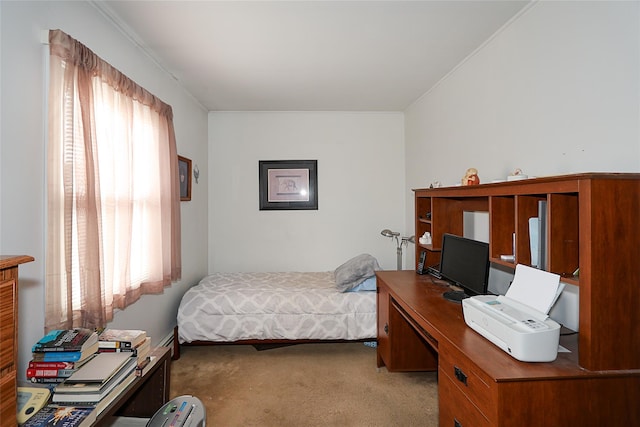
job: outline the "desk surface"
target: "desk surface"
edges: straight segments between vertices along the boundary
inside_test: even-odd
[[[142,376],[137,378],[111,401],[97,416],[95,425],[101,425],[113,415],[120,414],[127,416],[149,418],[168,400],[170,383],[170,363],[171,349],[167,347],[156,347],[151,351],[152,361]]]
[[[560,344],[564,347],[570,349],[571,353],[558,353],[557,359],[552,362],[522,362],[515,359],[467,326],[463,319],[462,305],[443,299],[442,294],[449,289],[446,282],[440,281],[429,275],[417,275],[413,270],[405,271],[378,271],[377,275],[389,291],[391,296],[418,325],[434,337],[439,343],[446,342],[470,358],[483,371],[497,382],[520,380],[602,377],[611,376],[640,376],[640,370],[610,371],[588,371],[578,365],[577,342],[577,334],[560,337]]]

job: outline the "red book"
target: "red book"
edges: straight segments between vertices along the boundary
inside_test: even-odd
[[[54,369],[42,368],[28,368],[26,374],[27,378],[46,378],[65,377],[69,377],[76,369],[60,369],[52,368]]]
[[[27,369],[75,369],[78,362],[52,362],[34,361],[30,361]]]
[[[94,354],[80,361],[70,362],[72,361],[43,361],[31,360],[28,365],[27,372],[31,369],[40,370],[74,370],[80,367],[86,363],[94,357],[96,356]]]

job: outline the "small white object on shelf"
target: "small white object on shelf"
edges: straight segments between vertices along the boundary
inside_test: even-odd
[[[527,179],[529,175],[524,174],[521,169],[517,168],[515,171],[507,176],[507,181],[511,181]]]
[[[432,243],[432,238],[430,232],[425,232],[419,239],[419,243],[425,245],[433,244]]]

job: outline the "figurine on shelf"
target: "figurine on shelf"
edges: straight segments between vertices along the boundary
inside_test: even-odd
[[[478,176],[478,172],[477,169],[473,168],[468,168],[465,175],[462,179],[460,183],[464,186],[469,185],[476,185],[480,184],[480,180]]]
[[[526,179],[529,177],[519,168],[517,168],[511,173],[507,176],[507,180],[510,181],[517,180]]]

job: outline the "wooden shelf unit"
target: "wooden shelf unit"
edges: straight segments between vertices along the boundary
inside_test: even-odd
[[[607,370],[640,369],[640,354],[633,344],[640,342],[640,264],[637,260],[640,238],[640,174],[622,173],[585,173],[470,186],[415,189],[415,236],[420,236],[426,231],[432,232],[433,245],[422,245],[416,242],[416,266],[421,251],[427,251],[426,265],[439,264],[442,237],[444,233],[463,235],[463,212],[489,212],[490,261],[513,269],[517,263],[531,265],[528,218],[538,216],[538,201],[546,200],[547,230],[546,236],[547,270],[562,276],[562,281],[579,287],[579,363],[583,368],[596,371]],[[501,260],[500,255],[512,254],[515,245],[515,263]],[[579,276],[572,275],[579,266]]]

